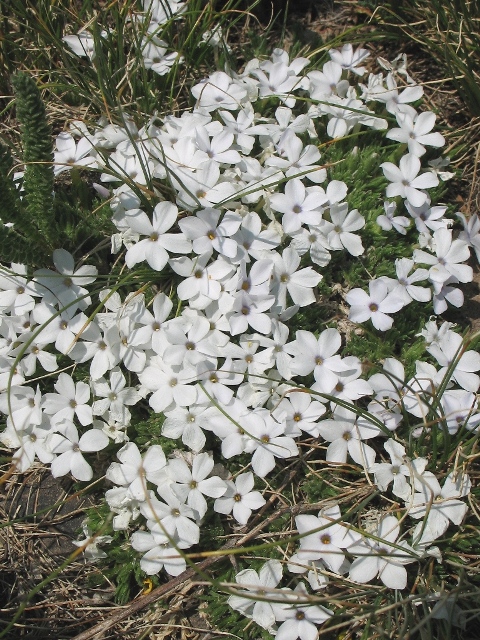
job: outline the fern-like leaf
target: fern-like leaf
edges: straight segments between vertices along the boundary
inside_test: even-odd
[[[56,228],[53,209],[53,192],[54,184],[53,161],[52,132],[47,122],[45,108],[39,91],[34,80],[27,73],[19,73],[11,79],[15,90],[17,118],[20,124],[24,154],[23,159],[25,163],[24,190],[25,208],[30,217],[32,227],[36,226],[39,232],[52,247],[56,234]]]

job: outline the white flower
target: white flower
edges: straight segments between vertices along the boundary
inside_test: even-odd
[[[387,198],[399,196],[408,200],[411,205],[418,207],[425,203],[428,197],[426,192],[421,190],[437,186],[439,182],[437,177],[429,171],[418,176],[421,166],[420,159],[411,153],[401,157],[399,167],[390,162],[380,164],[385,176],[391,182],[387,187],[386,192]]]
[[[340,508],[337,505],[321,510],[318,517],[311,515],[298,515],[295,520],[298,531],[301,536],[300,543],[296,558],[300,561],[322,560],[330,571],[338,573],[345,559],[344,550],[360,540],[361,536],[348,528],[340,521],[341,517]]]
[[[310,145],[304,146],[300,138],[295,135],[293,128],[290,127],[285,129],[278,142],[276,149],[279,157],[273,155],[267,158],[265,162],[265,166],[276,167],[282,170],[288,178],[298,177],[302,179],[306,178],[312,182],[320,183],[326,180],[326,170],[319,167],[320,153],[315,145]],[[278,119],[279,113],[279,109],[276,113]],[[281,178],[281,173],[277,178]]]
[[[413,549],[404,541],[397,541],[400,531],[399,521],[393,516],[385,516],[381,521],[375,534],[379,541],[366,537],[362,542],[352,546],[349,550],[354,556],[358,555],[351,565],[349,575],[352,580],[361,583],[367,583],[378,576],[385,586],[394,589],[404,589],[407,584],[407,572],[404,565],[415,562],[417,557]]]
[[[130,521],[138,518],[140,514],[139,506],[140,502],[133,498],[127,487],[115,487],[105,492],[105,498],[111,510],[115,515],[112,522],[113,530],[125,530],[129,527]]]
[[[455,177],[455,173],[449,171],[445,171],[444,168],[450,165],[450,157],[440,157],[428,161],[429,170],[436,174],[442,181],[446,181],[451,179]]]
[[[203,430],[208,428],[208,424],[212,409],[201,402],[201,398],[198,397],[195,403],[188,407],[177,407],[170,411],[165,411],[166,419],[162,427],[162,436],[175,439],[181,438],[183,443],[195,452],[199,452],[204,447],[206,440]]]
[[[146,15],[137,17],[140,21],[148,19],[150,29],[157,30],[159,26],[163,25],[169,22],[174,18],[181,16],[186,8],[186,3],[179,0],[142,0],[143,10]]]
[[[62,132],[57,137],[55,142],[56,150],[54,154],[54,174],[58,175],[74,166],[84,166],[93,168],[97,167],[97,159],[92,142],[85,137],[81,137],[77,145],[72,135],[67,132]]]
[[[147,496],[147,480],[156,484],[164,479],[164,469],[166,466],[166,459],[163,450],[160,445],[153,445],[149,447],[143,458],[136,444],[130,441],[120,449],[117,454],[120,463],[113,462],[106,471],[106,478],[117,485],[127,487],[130,495],[136,500],[145,500]]]
[[[309,93],[311,98],[315,100],[324,100],[333,94],[344,96],[349,86],[348,80],[342,80],[343,70],[342,65],[332,60],[323,65],[322,71],[316,70],[309,72],[307,75],[310,81]]]
[[[306,189],[300,179],[293,179],[286,183],[284,194],[274,193],[270,198],[270,203],[273,210],[283,213],[282,223],[285,233],[291,234],[300,229],[303,224],[307,224],[318,225],[322,219],[322,205],[328,201],[328,197],[321,187],[311,187]]]
[[[75,315],[77,309],[66,308],[59,313],[54,307],[42,301],[36,305],[32,315],[35,321],[40,325],[44,325],[39,334],[40,341],[44,341],[47,343],[54,343],[57,350],[65,355],[70,353],[77,340],[77,336],[88,323],[88,317],[82,312]]]
[[[194,171],[180,167],[171,171],[169,177],[173,185],[178,191],[177,202],[182,206],[192,211],[200,207],[207,208],[211,208],[216,205],[226,206],[232,200],[237,188],[236,184],[231,181],[224,180],[221,173],[219,163],[209,160],[204,162]]]
[[[287,291],[292,299],[293,303],[302,307],[315,303],[315,297],[313,289],[322,280],[322,276],[314,271],[310,266],[297,271],[300,264],[300,257],[295,249],[288,247],[283,252],[281,257],[276,253],[274,257],[274,293],[276,294],[279,305],[284,309],[286,308],[286,299]]]
[[[361,112],[366,113],[363,102],[347,95],[344,99],[333,95],[328,100],[328,104],[319,104],[317,110],[319,115],[328,114],[331,116],[327,126],[327,134],[332,138],[340,138],[346,135],[362,118]]]
[[[178,52],[167,53],[168,44],[162,40],[151,36],[142,38],[142,44],[141,51],[144,63],[146,69],[150,69],[159,75],[162,76],[168,73],[176,61],[181,62],[183,58],[179,58]]]
[[[139,552],[144,553],[140,561],[140,568],[148,575],[156,575],[163,567],[170,576],[179,576],[186,568],[186,561],[180,550],[189,548],[191,544],[185,541],[176,539],[173,541],[163,531],[160,523],[152,523],[149,532],[143,531],[135,531],[131,536],[131,544],[134,549]]]
[[[392,490],[393,494],[405,500],[410,498],[412,490],[406,479],[411,476],[411,465],[406,464],[406,454],[405,449],[399,442],[389,439],[384,446],[391,459],[391,463],[375,463],[367,470],[375,475],[375,482],[381,491],[386,491],[390,483],[393,481],[393,486]],[[415,466],[417,472],[420,470]],[[421,471],[425,470],[422,467]]]
[[[331,260],[331,255],[329,251],[330,247],[321,227],[309,226],[308,229],[302,228],[297,232],[292,235],[292,241],[290,245],[301,256],[308,252],[310,257],[311,261],[321,267],[325,267]]]
[[[228,604],[235,610],[239,611],[245,616],[253,620],[260,626],[271,631],[276,619],[273,607],[273,603],[268,602],[267,598],[275,594],[274,590],[282,578],[282,564],[277,560],[268,560],[262,567],[258,573],[250,568],[239,572],[236,576],[236,581],[239,585],[238,594],[245,594],[246,597],[239,595],[231,595],[228,600]],[[255,595],[262,599],[256,600]]]
[[[376,222],[383,230],[388,231],[394,228],[399,233],[406,236],[406,231],[410,223],[409,219],[405,216],[395,216],[396,204],[393,200],[393,202],[385,201],[384,204],[385,214],[377,216]]]
[[[342,50],[332,49],[328,52],[332,60],[341,66],[345,70],[351,71],[360,76],[365,73],[366,68],[357,66],[366,59],[370,54],[367,50],[359,47],[358,49],[354,50],[352,44],[348,43],[342,46]]]
[[[194,367],[200,363],[205,361],[216,363],[215,355],[218,355],[218,347],[212,342],[210,324],[208,320],[201,315],[193,319],[192,325],[169,324],[165,330],[167,341],[166,347],[162,354],[162,359],[165,364],[172,366]]]
[[[35,306],[35,301],[33,296],[38,296],[38,292],[35,289],[29,282],[26,276],[27,272],[26,265],[20,264],[12,263],[10,269],[0,264],[0,310],[4,313],[10,312],[16,315],[22,315],[33,310]]]
[[[388,73],[385,81],[386,87],[382,83],[375,86],[369,94],[370,99],[385,103],[387,111],[394,114],[399,112],[411,114],[411,117],[415,117],[416,110],[407,103],[418,101],[423,95],[424,91],[422,86],[418,85],[405,87],[399,94],[396,80],[392,73]]]
[[[109,370],[113,369],[118,363],[120,359],[120,339],[117,327],[113,324],[102,334],[97,324],[91,322],[82,334],[82,341],[77,342],[70,353],[70,357],[77,362],[83,363],[91,359],[90,370],[90,374],[93,380],[99,379]]]
[[[215,363],[205,361],[198,364],[196,368],[197,373],[196,378],[206,392],[218,401],[224,404],[228,404],[231,400],[234,393],[231,387],[236,386],[243,380],[243,375],[236,372],[230,358],[226,358],[224,364],[220,367]],[[198,384],[197,388],[200,398],[205,394]]]
[[[295,89],[302,88],[304,83],[303,78],[296,75],[296,71],[292,71],[282,59],[280,61],[271,63],[268,61],[262,63],[262,69],[255,69],[250,73],[259,80],[259,94],[261,98],[272,96],[278,97],[288,108],[293,108],[295,104],[295,99],[292,94]],[[298,68],[298,72],[311,61],[304,59],[298,59],[306,61]]]
[[[387,132],[386,138],[394,140],[403,143],[407,143],[409,152],[418,157],[420,157],[426,153],[425,145],[436,147],[442,147],[445,143],[445,139],[439,132],[430,133],[434,126],[436,117],[433,112],[424,112],[413,118],[407,113],[397,113],[396,116],[400,128],[394,128]]]
[[[341,335],[336,329],[330,328],[323,331],[319,334],[318,338],[310,332],[302,330],[297,331],[295,341],[289,344],[287,350],[294,357],[291,364],[292,374],[304,376],[313,372],[316,380],[322,379],[326,387],[333,388],[338,381],[338,372],[349,370],[349,366],[342,362],[341,356],[336,353],[341,348]]]
[[[101,420],[93,420],[93,424],[94,428],[101,429],[114,443],[118,444],[123,443],[129,440],[125,430],[126,429],[126,425],[115,421],[113,418],[109,417],[108,422]]]
[[[151,332],[149,326],[137,327],[133,318],[123,310],[121,315],[117,322],[120,342],[119,347],[119,355],[125,366],[129,371],[137,373],[141,372],[144,368],[146,363],[146,352],[150,347],[150,342]],[[131,309],[133,315],[138,309]],[[143,305],[140,305],[139,314]]]
[[[286,589],[282,591],[288,596],[288,604],[278,603],[275,606],[276,621],[285,621],[278,628],[275,636],[277,640],[292,640],[295,638],[302,640],[317,640],[318,636],[318,631],[317,626],[322,624],[332,616],[333,612],[321,606],[311,604],[306,601],[308,595],[304,584],[300,582],[292,593],[288,593]],[[292,597],[296,594],[296,598]],[[298,599],[298,603],[294,602]]]
[[[432,296],[431,290],[427,288],[415,285],[414,283],[427,279],[430,273],[425,269],[418,269],[409,275],[414,265],[414,261],[407,258],[398,258],[395,262],[397,281],[393,280],[392,283],[399,282],[393,286],[392,294],[402,298],[405,305],[414,300],[422,302],[428,302]]]
[[[416,361],[416,374],[405,386],[403,401],[404,408],[410,413],[420,418],[425,418],[429,411],[432,396],[435,391],[434,382],[437,376],[437,371],[433,365],[420,361]]]
[[[94,36],[87,32],[83,31],[75,35],[70,35],[62,37],[62,41],[65,42],[76,56],[89,58],[90,60],[94,60],[96,53],[95,49],[96,45]],[[100,35],[104,37],[108,34],[103,30]]]
[[[467,244],[461,240],[452,238],[452,230],[445,228],[441,228],[436,230],[433,236],[436,256],[419,249],[414,250],[413,258],[416,263],[430,264],[429,277],[432,282],[442,284],[446,282],[450,277],[454,277],[459,281],[464,283],[469,282],[473,279],[473,270],[469,265],[461,264],[469,258],[470,252]]]
[[[226,211],[220,223],[221,210],[209,208],[197,212],[195,216],[189,216],[179,220],[179,226],[186,238],[192,241],[192,245],[193,251],[201,256],[203,254],[209,254],[214,250],[230,258],[234,258],[237,253],[237,243],[232,238],[241,225],[242,219],[239,215],[231,211]]]
[[[433,343],[440,344],[442,340],[445,336],[452,328],[456,326],[455,324],[447,321],[443,321],[438,327],[435,319],[431,319],[426,322],[424,329],[423,328],[417,336],[423,336],[428,346]]]
[[[238,475],[235,481],[227,481],[227,489],[223,496],[216,499],[214,505],[214,511],[224,514],[228,514],[233,513],[233,516],[238,523],[242,525],[246,524],[251,515],[253,510],[257,510],[266,504],[266,500],[262,496],[259,491],[252,491],[254,484],[254,477],[253,473],[250,472]]]
[[[76,385],[70,375],[64,373],[60,373],[54,387],[58,393],[47,393],[44,397],[43,408],[46,413],[52,416],[51,420],[53,424],[66,420],[71,421],[76,416],[80,423],[84,426],[91,424],[93,419],[91,406],[87,404],[90,398],[90,389],[88,385],[80,380]]]
[[[276,422],[269,413],[262,415],[259,412],[251,414],[245,424],[245,431],[248,435],[247,452],[253,452],[251,464],[256,475],[263,478],[275,468],[275,458],[287,458],[298,455],[298,448],[293,439],[284,435],[286,425]]]
[[[464,230],[459,234],[458,238],[474,249],[478,260],[480,263],[480,219],[478,215],[471,215],[467,221],[466,217],[461,213],[457,211],[456,215],[462,223]]]
[[[456,277],[451,277],[443,283],[433,283],[433,288],[434,292],[433,299],[433,306],[435,314],[439,315],[443,313],[447,310],[448,306],[447,302],[452,305],[458,308],[464,305],[464,296],[463,291],[450,285],[459,283]]]
[[[169,473],[175,480],[171,487],[175,494],[181,499],[197,513],[199,520],[203,518],[207,511],[207,503],[203,495],[215,498],[220,498],[227,491],[227,485],[220,477],[216,476],[208,477],[212,471],[215,463],[212,456],[206,453],[201,453],[194,456],[191,469],[183,459],[175,459],[169,462]]]
[[[182,300],[189,300],[189,304],[191,308],[200,309],[204,309],[214,300],[218,300],[222,292],[222,285],[225,281],[233,273],[233,266],[225,260],[219,259],[211,262],[211,252],[207,252],[192,259],[186,256],[171,259],[169,263],[172,269],[183,278],[177,288],[178,297]]]
[[[458,499],[466,496],[470,493],[471,483],[469,476],[460,472],[451,472],[447,477],[442,488],[432,473],[416,482],[417,493],[413,496],[413,506],[409,511],[409,515],[417,519],[425,517],[431,536],[431,541],[443,535],[451,522],[459,526],[468,510],[467,504]]]
[[[233,336],[247,331],[249,324],[254,330],[264,334],[270,333],[271,327],[271,319],[265,312],[272,307],[275,300],[274,296],[251,296],[242,290],[236,294],[232,310],[228,317],[230,325],[230,331]]]
[[[151,364],[144,369],[139,375],[140,380],[146,389],[154,392],[149,399],[149,403],[155,412],[159,413],[170,407],[172,403],[179,406],[189,406],[195,402],[197,395],[195,387],[190,384],[195,378],[195,370],[192,368],[182,368],[178,366],[169,366],[158,357],[150,360]]]
[[[251,267],[247,276],[247,263],[242,260],[237,271],[238,279],[236,286],[237,291],[243,290],[256,299],[263,296],[268,296],[273,267],[273,261],[268,260],[257,260]]]
[[[79,437],[77,429],[73,423],[66,422],[56,428],[62,431],[60,433],[53,433],[48,444],[53,454],[59,454],[51,464],[51,473],[56,478],[65,475],[70,472],[76,480],[87,481],[92,479],[93,475],[93,471],[90,465],[85,459],[82,454],[88,452],[96,452],[102,450],[109,444],[109,438],[101,429],[91,429]]]
[[[326,236],[330,249],[335,250],[340,250],[344,248],[353,256],[358,256],[364,253],[364,249],[360,237],[351,232],[357,231],[365,225],[365,220],[356,209],[349,212],[347,203],[331,204],[330,211],[331,222],[323,221],[321,227],[323,232]]]
[[[210,77],[201,81],[191,89],[192,94],[197,100],[197,108],[209,112],[218,109],[236,110],[240,109],[247,95],[247,89],[236,82],[224,72],[219,71],[210,75]]]
[[[43,296],[44,302],[57,306],[64,307],[68,306],[72,310],[77,308],[86,309],[92,302],[84,285],[91,284],[96,280],[97,268],[90,265],[83,265],[76,270],[73,256],[64,249],[58,249],[53,252],[53,262],[57,271],[56,272],[46,269],[37,270],[34,274],[39,294]]]
[[[312,386],[312,390],[319,392],[321,401],[327,401],[322,399],[322,393],[332,397],[330,400],[330,404],[333,410],[337,405],[337,399],[349,403],[353,402],[366,395],[372,394],[372,389],[369,382],[361,378],[362,374],[362,366],[358,358],[354,356],[348,356],[342,360],[342,365],[346,368],[336,372],[338,379],[335,385],[331,387],[332,379],[320,375]]]
[[[209,160],[223,165],[240,163],[241,159],[239,152],[232,148],[234,141],[234,134],[222,128],[211,137],[206,127],[197,126],[195,130],[195,140],[197,148],[205,154],[205,160]]]
[[[110,383],[102,378],[94,382],[94,386],[95,396],[102,399],[95,400],[92,407],[94,415],[102,415],[109,411],[110,417],[114,420],[128,425],[131,416],[130,412],[125,405],[135,405],[141,398],[140,394],[133,387],[126,387],[126,380],[119,368],[114,368],[110,373]]]
[[[100,559],[106,558],[108,556],[105,552],[98,548],[98,545],[111,543],[113,541],[113,537],[107,535],[93,536],[91,530],[90,530],[86,521],[85,520],[82,524],[83,533],[86,538],[82,540],[72,541],[73,544],[78,547],[82,547],[85,545],[83,552],[86,559],[91,562],[95,562]]]
[[[477,401],[474,393],[460,389],[447,389],[442,395],[440,401],[442,409],[442,419],[444,419],[450,434],[455,434],[460,428],[465,427],[469,430],[476,430],[480,421],[480,414],[475,412],[477,409]]]
[[[31,332],[24,332],[16,341],[17,347],[10,352],[12,356],[24,355],[20,363],[19,370],[24,376],[30,376],[35,373],[38,361],[45,371],[53,372],[58,368],[57,361],[57,356],[46,350],[48,344],[39,340],[32,340]]]
[[[255,126],[252,127],[255,115],[251,104],[247,103],[244,108],[239,111],[236,118],[233,114],[227,111],[220,111],[219,113],[225,124],[226,130],[232,132],[235,136],[236,142],[241,149],[242,153],[248,156],[252,149],[255,142]],[[253,161],[255,159],[249,158]]]
[[[289,394],[288,398],[284,398],[273,413],[274,417],[285,413],[284,419],[286,423],[286,427],[285,434],[294,437],[300,436],[303,431],[315,437],[319,435],[318,424],[318,420],[326,411],[325,406],[319,402],[311,399],[310,394],[306,393],[300,390],[294,390]]]
[[[393,324],[393,320],[388,314],[394,313],[400,310],[404,305],[403,299],[399,296],[388,292],[388,287],[386,283],[380,279],[369,282],[369,294],[358,288],[349,291],[346,296],[346,300],[351,306],[349,314],[349,319],[354,322],[361,323],[370,319],[375,328],[381,331],[385,331],[391,328]]]
[[[480,382],[480,377],[473,372],[480,370],[480,354],[472,350],[464,351],[465,346],[462,336],[450,330],[441,340],[439,343],[432,343],[427,349],[435,358],[442,368],[438,373],[438,380],[442,380],[448,371],[452,378],[464,389],[473,392],[477,392]],[[452,365],[455,361],[455,365],[452,371]]]
[[[226,44],[222,28],[220,24],[217,24],[213,29],[205,31],[202,36],[202,41],[215,48],[221,45],[225,46],[227,51],[232,51],[228,44]]]
[[[51,427],[45,418],[40,425],[28,424],[21,428],[19,428],[9,419],[7,427],[0,433],[0,442],[6,447],[10,449],[17,449],[12,456],[12,463],[18,472],[22,473],[31,467],[37,457],[43,464],[50,464],[55,457],[51,452],[49,445],[49,439],[51,435]]]
[[[396,56],[391,62],[381,57],[377,57],[377,61],[380,66],[385,69],[391,73],[400,74],[404,76],[407,83],[410,84],[415,84],[415,82],[410,76],[407,71],[407,56],[404,52]]]
[[[452,222],[444,217],[447,211],[447,206],[431,206],[430,198],[428,198],[422,206],[412,206],[409,202],[405,202],[405,207],[410,215],[414,219],[417,230],[421,233],[420,239],[423,237],[428,239],[431,233],[443,227],[447,227]],[[420,241],[421,246],[426,246],[421,243]]]
[[[39,425],[43,422],[41,406],[42,397],[39,386],[35,392],[31,387],[23,386],[11,386],[6,393],[0,394],[0,411],[7,416],[7,427],[11,427],[15,431],[21,431],[33,425]],[[11,446],[20,446],[15,444]]]
[[[357,418],[355,414],[341,406],[337,406],[333,419],[323,420],[318,423],[318,428],[321,436],[330,443],[327,449],[326,458],[327,462],[346,463],[348,453],[356,463],[368,469],[373,465],[376,456],[375,451],[362,441],[377,436],[382,432],[378,427],[361,418]]]
[[[383,365],[383,369],[384,373],[377,373],[369,378],[369,382],[375,393],[376,400],[383,402],[388,402],[388,405],[397,405],[401,402],[402,392],[404,385],[405,372],[402,363],[393,358],[386,358]]]
[[[169,257],[167,251],[178,253],[188,253],[191,249],[191,243],[181,234],[165,233],[177,222],[178,210],[176,206],[168,202],[160,202],[154,209],[151,223],[146,213],[140,210],[135,210],[128,215],[128,223],[131,229],[140,234],[148,236],[148,238],[140,241],[128,249],[125,258],[126,265],[131,268],[136,264],[143,261],[147,261],[151,268],[160,272],[165,266]]]
[[[277,231],[271,228],[262,229],[262,223],[258,214],[254,212],[250,212],[245,215],[240,228],[233,238],[237,242],[239,249],[239,254],[236,261],[243,259],[247,262],[250,262],[250,255],[255,259],[259,259],[263,252],[272,250],[280,244],[281,237]]]
[[[151,494],[147,502],[143,502],[140,508],[142,515],[154,523],[158,524],[158,531],[166,534],[171,538],[178,539],[184,542],[189,546],[199,543],[200,533],[199,527],[193,520],[195,515],[193,510],[181,501],[168,484],[163,483],[158,489],[159,494],[165,502],[161,502]]]

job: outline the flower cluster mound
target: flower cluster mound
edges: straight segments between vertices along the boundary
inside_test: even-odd
[[[78,121],[56,138],[55,173],[79,166],[99,174],[98,192],[109,199],[116,231],[111,237],[112,275],[107,278],[60,247],[53,254],[51,267],[33,271],[22,263],[0,266],[0,410],[7,418],[0,439],[18,473],[41,461],[56,478],[69,474],[82,483],[106,474],[105,499],[113,513],[112,531],[125,533],[145,574],[179,575],[186,569],[189,550],[202,548],[204,529],[216,511],[226,526],[245,526],[274,492],[268,480],[309,449],[326,468],[347,465],[373,496],[360,513],[327,494],[321,507],[305,507],[294,520],[294,543],[258,568],[239,571],[229,605],[281,639],[314,639],[336,610],[315,604],[309,595],[339,585],[379,584],[396,591],[410,587],[426,562],[443,563],[439,539],[466,519],[471,484],[463,456],[446,456],[443,468],[421,446],[424,441],[469,446],[480,422],[476,396],[479,386],[480,355],[468,347],[453,325],[430,316],[463,304],[462,284],[473,280],[469,248],[480,249],[480,229],[475,220],[457,219],[464,230],[456,234],[446,206],[432,204],[431,191],[449,176],[431,153],[446,142],[434,129],[436,115],[419,107],[424,89],[383,61],[384,71],[366,76],[367,51],[347,45],[329,52],[330,60],[314,71],[308,58],[290,59],[288,52],[275,48],[269,60],[249,60],[241,73],[218,70],[190,88],[195,106],[179,115],[154,115],[142,126],[126,113],[122,125],[101,121],[94,131]],[[341,290],[350,321],[382,339],[409,305],[416,305],[425,356],[411,370],[393,353],[366,373],[358,356],[346,354],[345,321],[302,327],[304,308],[318,305],[318,284],[331,281],[341,265],[356,264],[390,241],[403,252],[390,256],[392,275],[363,274],[364,285]],[[381,214],[350,205],[351,184],[333,177],[344,160],[328,161],[320,154],[340,144],[360,160],[359,143],[371,136],[377,146],[376,181]],[[170,1],[171,14],[161,16],[163,4],[150,0],[137,20],[149,21],[141,47],[147,69],[166,74],[174,57],[156,33],[170,16],[182,19],[183,3]],[[135,443],[135,423],[157,413],[163,441],[170,439],[177,448],[172,456],[159,444]],[[86,34],[65,38],[68,47],[95,62],[94,43]],[[95,546],[112,538],[98,536],[86,549],[94,559],[106,555]]]

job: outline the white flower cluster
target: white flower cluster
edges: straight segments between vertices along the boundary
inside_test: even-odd
[[[25,264],[0,267],[0,411],[8,417],[0,442],[14,451],[13,462],[23,472],[38,458],[57,477],[70,473],[79,481],[92,480],[94,454],[109,447],[119,460],[109,465],[105,476],[114,486],[106,492],[116,530],[131,530],[131,546],[142,554],[141,567],[147,573],[180,574],[186,566],[182,551],[200,542],[202,522],[210,505],[243,525],[266,501],[254,485],[273,471],[280,461],[299,455],[298,442],[305,434],[327,444],[326,461],[333,464],[352,461],[373,477],[378,489],[402,499],[405,515],[420,521],[411,531],[392,514],[383,515],[371,531],[355,529],[343,520],[338,505],[323,509],[318,516],[301,515],[295,520],[301,537],[298,552],[287,561],[290,572],[305,573],[313,590],[323,586],[337,573],[362,584],[378,577],[388,588],[403,589],[408,579],[404,565],[419,560],[451,523],[460,524],[468,508],[461,499],[471,490],[468,476],[455,468],[441,486],[423,458],[408,459],[399,435],[408,415],[420,423],[413,436],[441,427],[431,422],[432,400],[442,388],[437,412],[450,434],[478,428],[479,353],[463,350],[462,338],[446,323],[429,322],[424,331],[429,353],[439,366],[418,360],[416,374],[406,381],[402,362],[387,358],[382,371],[366,379],[359,358],[341,355],[342,335],[333,327],[315,334],[301,329],[291,338],[288,323],[301,308],[315,303],[315,289],[335,250],[357,257],[365,252],[360,233],[366,222],[362,212],[347,205],[348,184],[329,179],[315,140],[337,138],[366,127],[387,130],[387,117],[393,113],[399,127],[388,130],[386,138],[407,146],[398,166],[388,162],[380,165],[388,182],[384,214],[377,220],[382,229],[405,233],[413,219],[423,248],[396,262],[396,278],[379,277],[370,282],[369,293],[357,288],[347,293],[352,322],[370,321],[382,332],[393,326],[391,315],[413,301],[434,301],[435,313],[463,303],[463,294],[454,285],[472,280],[469,247],[480,248],[480,227],[464,219],[465,231],[454,239],[444,207],[432,206],[427,190],[440,182],[435,170],[420,171],[426,146],[442,147],[442,135],[431,132],[436,116],[410,106],[423,95],[420,85],[397,88],[394,72],[370,76],[367,85],[355,84],[368,52],[348,46],[332,51],[322,70],[303,74],[308,58],[293,59],[277,48],[269,61],[250,60],[242,74],[215,72],[191,89],[197,105],[180,116],[155,117],[140,129],[128,118],[122,127],[102,121],[92,134],[81,122],[57,138],[56,172],[78,165],[101,171],[99,192],[110,194],[114,225],[112,253],[124,252],[125,267],[133,271],[143,264],[176,280],[175,302],[161,290],[150,300],[135,289],[122,297],[115,287],[92,290],[98,274],[94,266],[76,266],[70,253],[60,248],[53,255],[54,270],[40,269],[29,278]],[[300,604],[306,588],[301,583],[295,592],[281,589],[285,601],[275,604],[232,596],[230,605],[270,630],[280,620],[276,638],[316,638],[316,627],[332,614],[325,608]],[[165,416],[161,435],[180,440],[191,452],[168,459],[158,444],[141,451],[127,436],[134,406],[147,400],[152,411]],[[208,436],[217,438],[225,461],[247,453],[252,469],[233,478],[204,450]],[[236,577],[242,587],[276,587],[282,575],[278,562],[270,561],[262,571],[245,570]],[[145,1],[145,20],[162,24],[161,2]],[[384,439],[390,462],[378,462],[374,439]],[[274,118],[256,113],[265,98],[276,103]],[[135,185],[146,186],[155,196],[150,209]],[[154,60],[155,28],[147,28],[153,39],[141,50]],[[55,381],[50,391],[39,381],[46,376]],[[403,198],[406,215],[394,215]],[[175,16],[183,4],[170,1]],[[360,399],[369,410],[356,411]]]

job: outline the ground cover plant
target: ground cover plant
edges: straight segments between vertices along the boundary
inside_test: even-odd
[[[446,142],[423,98],[424,87],[410,77],[405,61],[375,60],[367,46],[323,44],[314,50],[276,47],[268,40],[239,49],[240,33],[252,18],[234,4],[147,0],[97,8],[87,2],[78,13],[40,3],[34,7],[52,50],[42,70],[19,69],[11,79],[15,99],[4,108],[19,124],[19,137],[4,136],[0,157],[2,265],[0,269],[0,409],[6,421],[0,439],[9,460],[3,482],[43,465],[57,479],[73,478],[73,492],[90,494],[91,501],[74,554],[9,609],[0,637],[47,637],[45,619],[24,625],[28,606],[81,553],[99,569],[92,576],[92,589],[114,584],[117,602],[132,606],[77,635],[79,625],[64,624],[58,634],[82,640],[107,631],[125,616],[171,595],[188,580],[209,622],[205,637],[296,639],[351,637],[447,638],[465,636],[476,622],[478,595],[478,393],[480,362],[476,335],[441,317],[449,308],[461,309],[480,246],[479,219],[459,213],[445,198],[452,173],[441,151]],[[3,42],[3,55],[15,60],[30,26],[32,7],[14,7],[21,28]],[[62,129],[52,132],[47,116],[50,103],[62,107]],[[154,637],[163,622],[148,622],[140,637]]]

